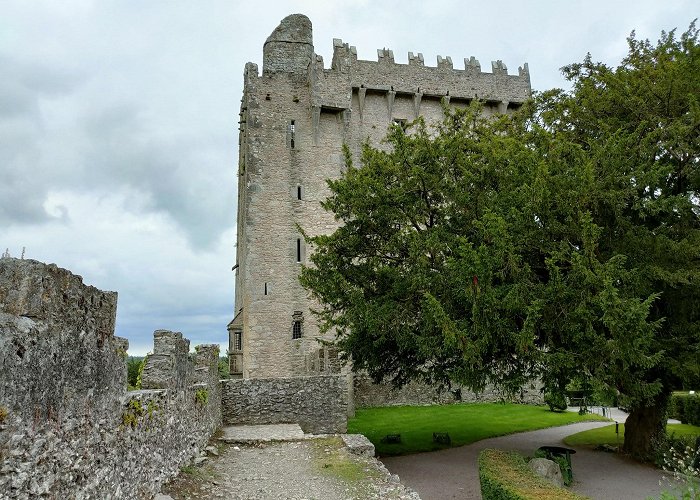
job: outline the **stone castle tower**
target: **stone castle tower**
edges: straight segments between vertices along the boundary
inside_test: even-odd
[[[404,123],[422,115],[428,122],[442,120],[442,100],[454,107],[466,106],[476,98],[484,104],[485,113],[503,113],[518,107],[532,95],[527,64],[518,70],[518,75],[509,75],[502,61],[492,62],[492,73],[482,72],[478,59],[464,59],[464,69],[454,69],[451,57],[437,57],[437,67],[425,66],[422,54],[408,53],[408,65],[396,64],[392,50],[378,49],[378,61],[358,60],[356,49],[338,39],[333,40],[334,51],[330,69],[325,69],[322,57],[314,53],[311,21],[305,16],[297,14],[286,17],[264,43],[262,76],[256,64],[246,63],[240,116],[235,307],[234,318],[229,325],[231,374],[243,378],[285,377],[337,371],[337,357],[318,343],[319,329],[309,309],[314,306],[297,280],[301,265],[307,262],[308,251],[298,227],[312,235],[332,232],[338,223],[318,204],[328,196],[326,179],[339,177],[344,167],[342,147],[346,143],[355,156],[366,139],[377,146],[392,123]]]

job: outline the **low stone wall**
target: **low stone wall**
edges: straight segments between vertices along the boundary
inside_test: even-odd
[[[344,433],[347,429],[348,393],[346,376],[340,375],[264,379],[234,379],[222,381],[222,415],[224,424],[259,424],[298,423],[305,433]]]
[[[149,359],[143,374],[143,386],[158,389],[127,392],[125,359],[128,342],[113,335],[117,294],[83,285],[81,278],[55,266],[32,261],[0,258],[0,498],[145,498],[158,492],[161,484],[198,453],[221,423],[220,391],[217,372],[218,346],[198,346],[196,354],[188,355],[189,342],[178,333],[157,331],[153,355]]]
[[[528,404],[543,404],[543,397],[538,383],[533,383],[525,387],[516,396],[507,396],[490,385],[481,393],[475,393],[463,387],[454,387],[450,390],[444,389],[418,382],[411,382],[398,389],[387,383],[374,384],[367,375],[355,374],[353,385],[354,404],[356,408],[381,407],[385,406],[445,404],[461,402],[499,402],[504,401]]]

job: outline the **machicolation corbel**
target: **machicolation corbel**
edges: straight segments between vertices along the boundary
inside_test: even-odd
[[[363,117],[364,103],[365,103],[366,91],[368,89],[366,89],[363,84],[358,90],[358,101],[359,109],[360,119],[361,121]]]
[[[393,113],[393,107],[395,99],[396,93],[393,89],[393,86],[392,89],[387,92],[387,98],[388,116],[389,120],[391,120]]]
[[[415,116],[414,117],[416,120],[420,115],[420,108],[421,102],[423,95],[419,88],[418,90],[414,95],[413,103],[414,111]]]

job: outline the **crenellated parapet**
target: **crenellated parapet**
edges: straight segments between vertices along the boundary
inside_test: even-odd
[[[421,99],[449,97],[453,101],[479,100],[501,107],[518,106],[527,100],[531,94],[529,69],[527,63],[518,68],[517,74],[510,75],[506,65],[502,60],[491,61],[491,72],[482,71],[482,64],[473,56],[463,59],[463,68],[455,68],[452,57],[437,55],[436,66],[427,66],[422,53],[409,52],[407,64],[396,63],[393,50],[386,48],[378,49],[376,61],[358,59],[356,48],[340,39],[333,39],[333,55],[330,68],[325,68],[323,58],[313,52],[311,23],[304,15],[294,15],[286,17],[265,42],[262,77],[258,75],[258,66],[252,63],[246,64],[244,76],[247,90],[252,90],[259,78],[279,76],[284,77],[305,78],[310,81],[312,90],[311,104],[314,109],[350,109],[350,103],[353,93],[372,91],[387,93],[389,108],[394,95],[411,95],[415,100],[417,110]]]
[[[341,39],[333,39],[333,56],[331,69],[341,72],[346,72],[351,66],[357,62],[357,51],[355,47],[343,42]]]
[[[426,66],[423,54],[408,52],[408,64],[396,63],[393,50],[387,48],[377,49],[377,61],[358,60],[356,48],[338,39],[333,40],[333,60],[330,69],[324,68],[319,57],[313,62],[310,74],[313,91],[312,100],[314,105],[321,108],[349,108],[352,92],[363,96],[367,91],[386,93],[388,109],[392,107],[392,102],[397,95],[409,95],[414,99],[416,111],[422,99],[449,97],[453,101],[481,100],[499,107],[518,106],[531,96],[530,78],[527,64],[520,67],[516,75],[509,75],[507,67],[501,60],[491,62],[491,72],[484,72],[479,61],[473,56],[464,59],[464,69],[455,68],[451,57],[438,55],[435,66]]]
[[[153,353],[147,356],[144,365],[142,376],[142,389],[173,389],[180,390],[192,383],[194,368],[189,359],[189,350],[190,344],[189,340],[183,337],[182,333],[165,330],[155,330],[154,335],[154,346]]]

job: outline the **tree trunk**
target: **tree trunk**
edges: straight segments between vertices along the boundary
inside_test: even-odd
[[[632,408],[625,424],[624,451],[638,459],[646,461],[653,461],[665,439],[665,428],[667,420],[667,406],[671,395],[665,391],[653,399],[649,406],[636,406]]]

